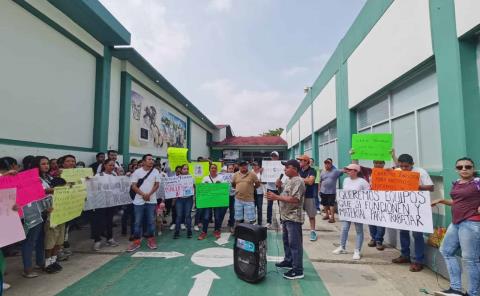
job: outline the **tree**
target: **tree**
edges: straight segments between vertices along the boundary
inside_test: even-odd
[[[280,136],[284,130],[283,128],[276,128],[278,129],[273,129],[272,131],[271,129],[267,132],[265,132],[259,135],[263,136]]]

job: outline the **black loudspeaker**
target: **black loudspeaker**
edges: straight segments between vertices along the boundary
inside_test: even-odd
[[[234,260],[234,268],[235,272],[240,279],[252,283],[261,281],[266,276],[267,260],[267,228],[257,225],[241,223],[235,229]]]

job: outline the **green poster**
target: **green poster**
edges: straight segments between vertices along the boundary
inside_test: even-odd
[[[391,160],[392,140],[392,134],[352,134],[352,146],[354,154],[352,154],[352,159],[363,160],[382,160],[387,161]]]
[[[196,186],[196,207],[200,209],[201,208],[229,207],[229,200],[230,184],[226,183],[202,183],[197,185]]]
[[[201,183],[204,177],[209,175],[209,162],[191,162],[193,163],[189,163],[189,174],[193,176],[195,184],[197,184]]]

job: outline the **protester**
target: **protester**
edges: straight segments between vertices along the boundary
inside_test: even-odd
[[[76,168],[85,168],[86,166],[84,162],[82,161],[80,161],[76,163]]]
[[[176,199],[169,199],[165,202],[167,202],[167,207],[169,206],[172,213],[172,217],[171,221],[170,230],[175,230],[176,226],[176,219],[177,215],[176,206]],[[182,175],[182,169],[183,167],[184,166],[180,165],[175,168],[175,176],[179,176]],[[196,222],[199,226],[201,224],[200,221],[201,220],[200,215],[200,211],[197,211],[195,218],[196,218]],[[185,230],[186,229],[185,222],[186,221],[182,220],[180,226],[181,230]],[[200,231],[197,225],[195,225],[196,231]]]
[[[289,268],[290,270],[283,274],[284,278],[293,280],[304,278],[303,269],[303,246],[302,225],[304,220],[303,205],[305,191],[306,191],[304,179],[299,176],[300,164],[297,160],[290,160],[284,163],[285,167],[285,174],[289,179],[284,185],[279,178],[276,182],[277,187],[281,194],[279,195],[271,191],[267,192],[267,198],[273,201],[278,199],[280,206],[280,214],[282,223],[284,251],[285,255],[283,261],[275,264],[278,268]]]
[[[57,159],[53,158],[50,160],[49,166],[50,164],[50,169],[48,173],[51,177],[59,177],[60,175],[60,170],[57,161]]]
[[[232,179],[232,185],[235,189],[235,219],[237,224],[242,222],[249,223],[254,223],[256,219],[255,215],[254,194],[254,190],[261,185],[255,173],[248,171],[248,163],[245,161],[239,161],[239,171],[235,173]]]
[[[182,222],[185,221],[187,233],[187,238],[192,238],[192,222],[191,213],[193,205],[193,195],[186,196],[180,197],[175,200],[176,216],[175,230],[173,238],[175,239],[179,238],[180,230]],[[184,164],[181,168],[181,175],[189,175],[189,168],[188,164]]]
[[[33,166],[33,162],[35,157],[32,155],[26,155],[22,160],[22,171],[28,170],[32,168]]]
[[[104,152],[100,152],[96,154],[96,162],[90,165],[89,167],[92,168],[93,172],[93,174],[96,174],[98,171],[99,166],[105,161],[105,154]]]
[[[314,158],[310,158],[310,167],[311,167],[316,170],[316,175],[313,187],[314,189],[314,197],[315,205],[317,212],[317,214],[320,214],[320,200],[318,192],[319,190],[318,186],[320,182],[320,178],[321,170],[318,166],[315,165],[315,161]]]
[[[273,208],[273,201],[268,199],[267,204],[267,222],[266,227],[270,228],[272,224]],[[278,195],[279,193],[276,187],[275,182],[268,182],[267,181],[266,186],[267,193],[270,191]],[[276,151],[272,151],[270,155],[272,161],[278,161],[279,159],[279,153]]]
[[[125,175],[124,169],[123,168],[117,160],[118,156],[118,152],[115,150],[108,150],[107,153],[107,158],[115,161],[115,173],[119,176]],[[100,173],[102,170],[102,165],[99,165],[97,169],[97,173]]]
[[[226,212],[228,208],[226,207],[217,207],[213,209],[214,215],[214,230],[213,234],[218,240],[221,236],[221,228]],[[218,169],[216,164],[210,164],[209,171],[209,176],[205,176],[202,181],[202,183],[223,183],[224,179],[217,173]],[[210,209],[203,209],[202,226],[202,232],[198,238],[198,240],[204,240],[207,236],[208,226],[210,218]]]
[[[333,162],[331,158],[327,158],[324,162],[324,169],[320,175],[320,184],[319,188],[321,200],[321,203],[324,207],[326,211],[326,215],[322,220],[327,220],[331,223],[335,223],[335,207],[336,197],[337,183],[339,178],[342,174],[342,171],[338,170],[333,166]]]
[[[315,229],[316,225],[315,217],[317,213],[314,198],[316,194],[314,191],[314,184],[316,176],[316,171],[310,165],[310,157],[306,155],[303,155],[297,158],[299,161],[301,169],[299,173],[300,177],[304,179],[306,191],[305,192],[304,209],[307,214],[309,218],[310,226],[310,241],[317,241],[317,234]]]
[[[146,235],[147,239],[147,246],[151,249],[156,249],[157,247],[156,241],[154,236],[155,228],[155,210],[157,205],[156,192],[159,188],[160,176],[159,171],[153,168],[154,162],[152,154],[147,154],[142,157],[143,167],[135,171],[131,177],[132,189],[136,194],[133,201],[134,209],[134,216],[135,220],[134,227],[134,239],[126,251],[132,252],[141,247],[141,243],[142,233]],[[142,231],[143,219],[146,219],[147,229]]]
[[[75,218],[74,220],[70,221],[65,224],[63,248],[60,249],[58,255],[58,260],[61,261],[67,260],[72,253],[71,248],[69,241],[69,236],[70,230],[72,226],[80,229],[79,225],[78,225],[80,218]],[[61,164],[60,166],[61,170],[66,169],[72,169],[76,168],[76,159],[74,155],[69,154],[61,157]]]
[[[262,179],[261,181],[262,175],[262,169],[258,162],[254,162],[252,163],[253,167],[253,171],[256,175],[259,181],[260,181],[260,185],[259,187],[255,189],[254,195],[254,199],[255,205],[257,209],[257,223],[258,225],[262,225],[263,219],[262,211],[263,205],[264,187],[262,183],[261,185]]]
[[[232,234],[234,233],[235,218],[235,189],[232,185],[230,188],[229,199],[229,216],[228,223],[229,229]],[[230,163],[227,167],[227,174],[234,174],[234,165]],[[228,182],[231,183],[231,177]]]
[[[415,272],[422,271],[425,257],[424,253],[425,243],[422,232],[412,232],[414,238],[415,252],[414,262],[411,263],[410,254],[410,231],[406,230],[400,230],[401,255],[397,258],[393,259],[392,262],[397,264],[410,263],[410,271]],[[398,157],[398,164],[401,171],[407,171],[418,172],[420,175],[419,186],[418,191],[434,191],[434,185],[428,173],[423,169],[418,167],[414,167],[413,157],[408,154],[403,154]]]
[[[343,182],[343,190],[357,191],[366,190],[370,190],[370,185],[365,179],[358,177],[360,170],[360,166],[357,164],[351,164],[344,168],[344,172],[348,174],[348,177],[345,178]],[[353,256],[353,260],[361,260],[361,249],[363,242],[364,238],[363,231],[363,224],[355,222],[356,238],[356,242]],[[346,254],[346,244],[348,237],[348,233],[352,222],[348,221],[342,221],[342,227],[340,241],[340,246],[332,252],[335,254]]]
[[[454,182],[450,192],[451,200],[447,199],[436,200],[432,202],[432,206],[440,204],[451,206],[452,214],[452,222],[449,226],[440,247],[440,251],[445,261],[449,275],[450,281],[450,288],[440,292],[435,292],[436,295],[479,295],[480,283],[480,178],[476,177],[474,161],[469,158],[465,157],[457,160],[455,167],[460,178]],[[462,282],[461,277],[462,269],[459,263],[456,255],[458,250],[461,250],[462,261],[468,277],[468,286],[466,294],[462,293]]]

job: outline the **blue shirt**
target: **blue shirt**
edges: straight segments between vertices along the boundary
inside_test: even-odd
[[[300,177],[301,177],[304,179],[309,178],[307,177],[314,176],[312,177],[316,178],[316,171],[314,168],[310,167],[309,168],[305,170],[301,169],[299,173]],[[309,185],[305,184],[305,198],[314,198],[315,194],[314,189],[314,185]]]

